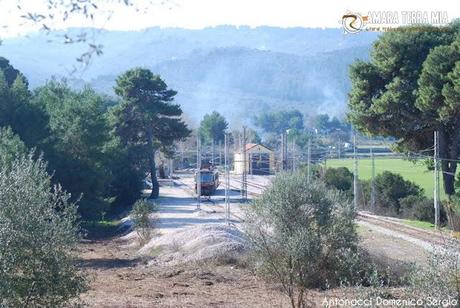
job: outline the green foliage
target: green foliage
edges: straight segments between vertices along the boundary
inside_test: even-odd
[[[142,189],[142,181],[145,176],[144,169],[139,165],[144,161],[139,159],[139,155],[131,148],[123,147],[120,142],[118,137],[114,136],[112,131],[110,135],[112,139],[106,145],[104,149],[105,161],[108,163],[107,167],[109,172],[110,180],[106,189],[107,196],[115,198],[112,205],[112,211],[114,214],[119,213],[131,205],[140,198]]]
[[[423,189],[414,183],[409,181],[404,180],[404,179],[401,175],[392,173],[388,171],[383,172],[375,177],[375,182],[376,198],[377,206],[383,209],[387,209],[391,211],[397,215],[401,213],[401,207],[400,200],[409,196],[423,196]]]
[[[25,145],[19,137],[12,132],[11,128],[8,127],[4,128],[0,127],[0,168],[6,168],[6,169],[10,168],[14,160],[18,157],[25,156],[27,153],[27,149]]]
[[[0,58],[0,127],[9,126],[24,142],[29,147],[34,146],[41,142],[47,135],[46,126],[47,121],[45,113],[37,106],[30,103],[30,99],[31,95],[27,88],[27,81],[23,75],[10,66],[2,68],[2,58]]]
[[[399,200],[401,210],[401,216],[408,219],[419,220],[434,223],[435,219],[435,212],[433,199],[426,198],[425,196],[417,195],[410,195]],[[440,222],[445,223],[447,219],[446,213],[441,203],[440,208]]]
[[[344,123],[343,123],[336,117],[330,118],[329,115],[325,114],[318,114],[314,119],[314,127],[321,131],[331,132],[329,131],[339,130],[348,131],[349,129],[348,125]]]
[[[353,182],[353,174],[345,167],[340,167],[336,168],[328,168],[325,173],[324,178],[325,183],[328,187],[332,187],[344,192],[350,192]]]
[[[267,112],[262,112],[259,116],[255,117],[254,121],[255,125],[262,129],[267,133],[274,133],[279,134],[283,133],[288,129],[303,130],[304,126],[303,120],[303,116],[301,112],[297,110],[289,110],[291,111]]]
[[[418,266],[414,268],[410,277],[410,286],[407,290],[407,295],[411,298],[430,298],[439,301],[450,301],[451,304],[443,304],[440,302],[437,306],[457,306],[460,301],[460,261],[458,253],[460,249],[459,241],[450,239],[444,242],[441,247],[434,247],[428,258],[427,266]],[[458,304],[453,304],[456,300]]]
[[[417,151],[431,148],[433,144],[433,131],[439,131],[441,157],[453,160],[442,163],[442,170],[446,172],[444,176],[444,188],[447,195],[454,194],[454,178],[451,174],[456,174],[456,161],[459,157],[460,124],[457,120],[460,110],[457,103],[460,91],[458,84],[455,62],[459,59],[458,44],[455,40],[459,27],[452,25],[441,30],[432,26],[418,27],[416,32],[412,27],[404,27],[396,31],[384,33],[374,45],[370,62],[357,61],[351,68],[350,73],[352,84],[348,105],[350,110],[348,117],[351,123],[360,131],[374,135],[396,137],[399,151]]]
[[[0,57],[0,71],[2,71],[4,77],[7,85],[9,87],[13,84],[18,77],[24,81],[26,88],[28,85],[28,83],[26,79],[23,74],[16,69],[10,64],[8,60],[3,57]]]
[[[114,119],[115,133],[120,139],[121,145],[131,153],[136,152],[142,160],[137,162],[140,167],[148,166],[148,170],[151,176],[153,188],[150,198],[157,198],[159,194],[159,185],[156,177],[155,156],[156,151],[161,149],[165,152],[171,147],[175,141],[183,140],[191,134],[186,125],[181,119],[182,111],[179,105],[171,103],[177,92],[168,88],[166,84],[159,76],[154,74],[148,69],[137,68],[129,70],[118,77],[115,92],[122,100],[119,105],[115,107],[113,113]],[[141,161],[148,162],[141,165]]]
[[[344,195],[335,190],[329,190],[324,183],[315,181],[308,183],[306,173],[295,173],[293,174],[280,174],[273,180],[273,185],[264,192],[262,196],[249,207],[245,220],[245,228],[255,256],[258,270],[263,274],[275,279],[281,283],[285,292],[290,296],[294,306],[295,298],[301,300],[306,289],[336,285],[345,280],[352,281],[356,274],[355,269],[357,236],[354,222],[355,212],[353,207]]]
[[[35,105],[40,106],[47,113],[49,120],[49,135],[45,144],[40,148],[45,152],[45,157],[49,162],[49,170],[54,173],[54,180],[58,182],[72,194],[73,200],[82,196],[80,211],[85,217],[96,216],[107,207],[104,201],[106,185],[110,181],[107,163],[103,150],[105,145],[108,141],[108,127],[104,115],[104,98],[96,93],[92,89],[86,88],[78,92],[72,90],[63,82],[51,81],[46,85],[36,90],[33,100]]]
[[[11,307],[57,307],[62,306],[79,295],[86,287],[85,278],[75,265],[75,249],[79,241],[77,219],[77,207],[69,201],[70,196],[61,190],[59,186],[51,187],[51,178],[46,172],[46,166],[42,159],[35,161],[30,156],[20,157],[12,163],[11,168],[0,166],[0,292],[0,306]]]
[[[215,111],[210,114],[206,114],[201,121],[199,130],[202,137],[205,141],[209,143],[213,142],[216,143],[220,141],[223,142],[224,140],[225,132],[228,127],[228,123],[224,117],[220,114]]]
[[[153,204],[146,200],[138,200],[134,205],[130,215],[134,223],[134,227],[139,237],[141,245],[146,243],[150,240],[152,232],[152,228],[154,227],[153,220],[151,214],[156,208],[155,204]]]

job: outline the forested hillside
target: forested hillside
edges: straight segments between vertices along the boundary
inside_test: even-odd
[[[230,114],[229,118],[236,121],[249,111],[265,108],[276,110],[281,107],[296,107],[302,111],[317,112],[327,112],[339,116],[345,109],[346,94],[349,89],[347,66],[356,59],[367,59],[371,44],[378,35],[374,33],[363,33],[356,36],[343,34],[340,29],[316,29],[294,28],[287,29],[267,27],[251,28],[245,27],[221,26],[199,30],[151,28],[143,31],[132,32],[104,31],[85,29],[74,29],[75,33],[86,32],[87,42],[81,43],[63,44],[63,33],[36,34],[26,38],[6,39],[0,47],[0,55],[6,57],[27,76],[32,87],[41,85],[52,76],[65,77],[77,88],[87,83],[108,94],[113,94],[114,79],[120,72],[135,66],[147,67],[162,75],[168,83],[179,92],[177,100],[192,119],[198,119],[211,108]],[[69,75],[76,58],[84,52],[88,43],[103,44],[103,54],[93,58],[88,68]]]

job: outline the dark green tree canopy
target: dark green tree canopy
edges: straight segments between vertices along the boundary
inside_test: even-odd
[[[224,117],[218,112],[215,111],[210,114],[206,114],[203,118],[200,124],[200,128],[199,128],[201,136],[207,143],[223,141],[224,139],[225,133],[228,127],[228,123]]]
[[[14,160],[19,157],[25,157],[28,151],[27,148],[20,138],[16,135],[13,132],[10,127],[0,127],[0,166],[5,167],[3,168],[8,168],[12,165]]]
[[[352,85],[348,105],[350,110],[348,117],[355,128],[362,132],[374,135],[396,137],[399,151],[418,151],[433,148],[433,131],[440,131],[440,157],[446,159],[455,160],[459,158],[460,122],[457,115],[460,110],[458,103],[459,89],[455,69],[458,58],[455,39],[459,29],[455,23],[450,26],[443,28],[427,27],[405,27],[395,31],[384,33],[374,45],[369,62],[358,61],[351,66],[350,74]],[[454,194],[453,177],[448,174],[455,174],[456,162],[443,161],[445,191],[449,195]]]
[[[172,103],[177,92],[168,88],[166,84],[158,75],[154,75],[150,70],[142,68],[136,68],[127,71],[117,78],[115,92],[121,99],[120,104],[114,107],[113,114],[115,133],[120,139],[121,144],[131,153],[135,152],[140,161],[147,161],[147,164],[138,163],[139,166],[148,166],[153,186],[151,198],[157,198],[160,191],[156,177],[155,154],[157,150],[169,153],[175,141],[184,140],[191,133],[181,118],[182,112],[180,105]]]
[[[297,110],[289,110],[291,111],[264,112],[255,118],[254,122],[256,126],[262,129],[267,133],[275,133],[279,134],[284,132],[288,129],[302,130],[304,127],[303,116],[301,112]]]
[[[46,112],[48,119],[47,127],[49,134],[44,142],[39,145],[39,150],[44,152],[45,158],[49,161],[48,168],[54,175],[53,179],[58,182],[71,193],[74,201],[82,196],[80,204],[81,213],[88,217],[93,212],[98,212],[94,205],[100,203],[104,197],[105,189],[108,179],[108,172],[104,155],[104,147],[108,140],[108,127],[104,115],[104,98],[89,88],[74,92],[65,82],[51,81],[44,86],[37,89],[32,100],[33,104]]]
[[[3,73],[8,86],[11,87],[17,78],[19,77],[25,85],[26,89],[28,86],[28,82],[24,75],[18,70],[13,67],[6,58],[2,57],[0,57],[0,69]]]

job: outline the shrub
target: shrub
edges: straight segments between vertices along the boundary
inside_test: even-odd
[[[411,279],[410,297],[429,298],[437,300],[450,300],[454,303],[452,300],[456,300],[456,304],[449,306],[456,307],[460,304],[460,260],[459,256],[460,246],[459,242],[455,240],[446,240],[442,247],[435,247],[428,259],[428,265],[414,268]],[[446,305],[436,305],[438,306],[449,307]]]
[[[332,187],[342,191],[347,192],[351,191],[352,186],[353,182],[353,174],[345,167],[341,167],[337,168],[328,168],[325,173],[324,178],[325,182],[328,187]]]
[[[424,196],[411,195],[406,197],[399,200],[400,205],[401,209],[401,215],[403,218],[419,220],[430,222],[434,223],[435,217],[435,210],[433,204],[433,199],[429,199]],[[441,203],[440,206],[440,219],[441,223],[446,223],[447,219],[446,213]]]
[[[376,176],[375,179],[376,199],[378,204],[381,208],[389,208],[393,210],[396,214],[400,214],[400,205],[399,200],[406,197],[411,195],[418,196],[423,196],[423,189],[416,184],[412,182],[404,180],[403,176],[388,171],[384,171],[384,172]]]
[[[8,127],[4,128],[5,127],[0,127],[0,166],[10,166],[16,157],[25,155],[27,152],[27,148],[23,142],[18,136],[13,133],[12,129]]]
[[[154,226],[152,217],[150,217],[152,212],[155,210],[155,205],[146,200],[142,199],[143,200],[139,200],[135,203],[131,212],[131,216],[133,220],[135,229],[139,237],[140,243],[142,246],[151,239],[152,229]]]
[[[392,216],[401,216],[404,209],[400,201],[409,196],[419,197],[418,201],[423,199],[423,189],[413,182],[407,181],[401,176],[387,171],[377,175],[374,180],[376,201],[375,208],[371,208],[371,181],[360,181],[360,194],[358,197],[360,208],[369,209],[378,214]],[[403,206],[408,206],[408,199]]]
[[[64,305],[77,296],[86,289],[86,280],[80,271],[76,268],[74,252],[79,240],[77,220],[77,209],[75,205],[68,202],[70,196],[62,191],[59,186],[51,188],[51,178],[46,172],[46,164],[40,159],[35,161],[30,157],[21,157],[12,162],[11,168],[0,165],[0,307],[56,307]]]
[[[357,236],[354,223],[355,211],[344,195],[336,190],[329,190],[323,182],[313,181],[307,184],[307,176],[303,173],[298,172],[293,174],[280,174],[273,180],[273,185],[264,192],[262,196],[251,204],[246,213],[245,227],[255,260],[257,269],[260,273],[277,280],[281,283],[285,292],[291,299],[292,306],[303,306],[307,288],[325,287],[336,285],[345,280],[351,283],[354,278],[357,259]]]

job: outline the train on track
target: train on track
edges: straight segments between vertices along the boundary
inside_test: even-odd
[[[206,169],[201,169],[200,172],[195,173],[195,193],[197,193],[198,181],[198,176],[200,176],[201,190],[201,195],[205,196],[209,196],[213,195],[220,184],[218,171],[213,169],[214,168],[210,168]]]

